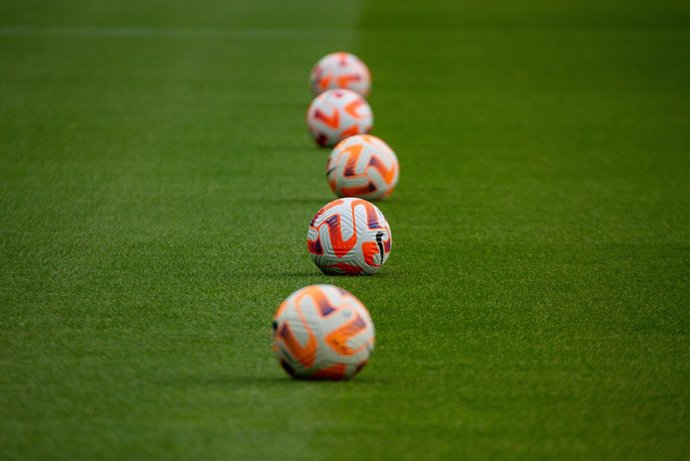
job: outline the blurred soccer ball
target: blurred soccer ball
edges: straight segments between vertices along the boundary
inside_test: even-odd
[[[364,96],[368,96],[371,85],[371,79],[369,70],[365,64],[356,56],[352,54],[344,52],[336,52],[323,57],[313,68],[310,77],[310,84],[313,95],[317,95],[329,89],[345,88],[356,92]]]
[[[354,135],[368,133],[373,126],[373,116],[371,108],[363,97],[353,91],[345,89],[327,90],[315,98],[312,102],[307,112],[307,123],[309,131],[320,146],[332,146],[341,140]]]
[[[382,140],[372,135],[357,135],[348,138],[337,144],[328,158],[326,174],[331,189],[340,197],[358,197],[370,200],[377,200],[386,197],[392,193],[398,181],[399,173],[399,163],[396,155],[390,147]]]
[[[329,203],[319,210],[310,223],[307,236],[307,247],[313,261],[321,271],[327,274],[346,274],[350,275],[371,274],[378,272],[389,256],[392,244],[392,235],[385,217],[377,207],[365,200],[357,198],[340,198]]]
[[[273,319],[273,349],[282,367],[294,378],[307,379],[324,379],[339,380],[348,379],[358,373],[367,362],[374,347],[375,337],[374,325],[366,308],[357,298],[347,291],[332,285],[313,285],[302,288],[290,295],[280,306]]]

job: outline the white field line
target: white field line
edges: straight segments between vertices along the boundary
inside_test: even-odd
[[[200,28],[178,27],[136,27],[114,26],[41,26],[19,25],[0,25],[0,37],[31,36],[78,38],[97,38],[101,37],[112,38],[143,38],[166,39],[190,38],[211,39],[266,39],[270,40],[293,39],[307,39],[335,37],[339,39],[352,36],[356,33],[356,29],[285,29],[263,28]]]

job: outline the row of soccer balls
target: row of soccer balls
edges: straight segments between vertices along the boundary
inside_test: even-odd
[[[368,134],[373,124],[373,113],[364,98],[369,92],[371,80],[369,70],[361,60],[349,53],[332,53],[318,62],[311,73],[311,88],[316,97],[307,111],[307,125],[316,142],[322,146],[335,146],[328,158],[325,175],[333,192],[340,198],[320,208],[308,226],[307,247],[312,260],[323,273],[356,275],[377,273],[391,252],[392,239],[390,228],[382,212],[368,200],[384,199],[394,191],[399,175],[399,162],[393,150],[381,139]],[[373,349],[375,338],[373,322],[366,308],[355,296],[343,289],[330,285],[311,285],[296,291],[280,305],[273,322],[273,348],[282,367],[294,378],[341,380],[351,378],[366,364]]]
[[[307,112],[307,123],[309,131],[320,146],[335,146],[328,159],[326,170],[328,182],[333,191],[340,197],[356,197],[372,200],[378,200],[389,196],[394,190],[399,178],[399,164],[396,154],[384,141],[368,134],[373,125],[373,112],[364,98],[370,91],[371,80],[368,68],[360,59],[349,53],[340,52],[327,55],[315,65],[310,78],[312,92],[317,95],[310,105]]]

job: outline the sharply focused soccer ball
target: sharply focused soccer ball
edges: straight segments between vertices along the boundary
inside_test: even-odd
[[[338,143],[329,156],[326,169],[326,175],[331,188],[339,197],[358,197],[373,200],[381,199],[390,195],[393,191],[398,181],[399,173],[399,163],[396,155],[390,147],[382,140],[372,135],[356,135],[348,138]]]
[[[357,298],[347,291],[332,285],[313,285],[302,288],[290,295],[280,306],[273,319],[273,349],[281,365],[292,377],[303,379],[325,379],[338,380],[349,379],[360,371],[367,362],[374,347],[375,337],[374,325],[366,308]]]
[[[332,146],[341,140],[354,135],[368,133],[373,126],[373,116],[371,108],[362,96],[350,90],[344,89],[327,90],[315,98],[312,102],[307,112],[307,123],[309,131],[320,146]]]
[[[310,84],[313,95],[317,95],[329,89],[344,88],[354,91],[364,96],[368,96],[371,85],[371,79],[369,70],[365,64],[356,56],[352,54],[344,52],[336,52],[323,57],[313,68],[310,77]]]
[[[307,247],[313,261],[321,271],[327,274],[346,274],[350,275],[371,274],[378,272],[389,256],[392,244],[392,235],[385,217],[377,207],[365,200],[357,198],[342,198],[330,202],[318,211],[309,225],[307,237]]]

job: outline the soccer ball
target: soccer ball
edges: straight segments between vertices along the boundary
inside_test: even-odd
[[[373,115],[370,107],[363,97],[352,91],[345,89],[327,90],[315,98],[312,102],[307,112],[307,123],[309,131],[320,146],[332,146],[344,138],[358,134],[368,133],[373,126]]]
[[[330,285],[311,285],[294,292],[280,306],[274,317],[273,324],[273,349],[281,365],[293,378],[343,380],[351,378],[361,370],[367,362],[374,347],[375,337],[374,325],[366,308],[358,299],[346,290]]]
[[[365,200],[357,198],[341,198],[328,203],[317,212],[309,226],[307,236],[307,247],[313,261],[321,271],[327,274],[341,274],[356,275],[377,273],[388,258],[392,244],[391,232],[385,217],[377,207]]]
[[[372,135],[356,135],[341,141],[333,150],[328,159],[326,170],[326,175],[331,188],[339,197],[358,197],[373,200],[381,199],[390,195],[393,191],[398,181],[399,171],[399,165],[397,157],[391,148],[379,138]]]
[[[329,89],[345,88],[356,92],[364,96],[368,96],[371,85],[371,79],[369,70],[365,64],[356,56],[352,54],[344,52],[336,52],[323,57],[313,68],[310,77],[310,83],[312,94],[317,95]]]

